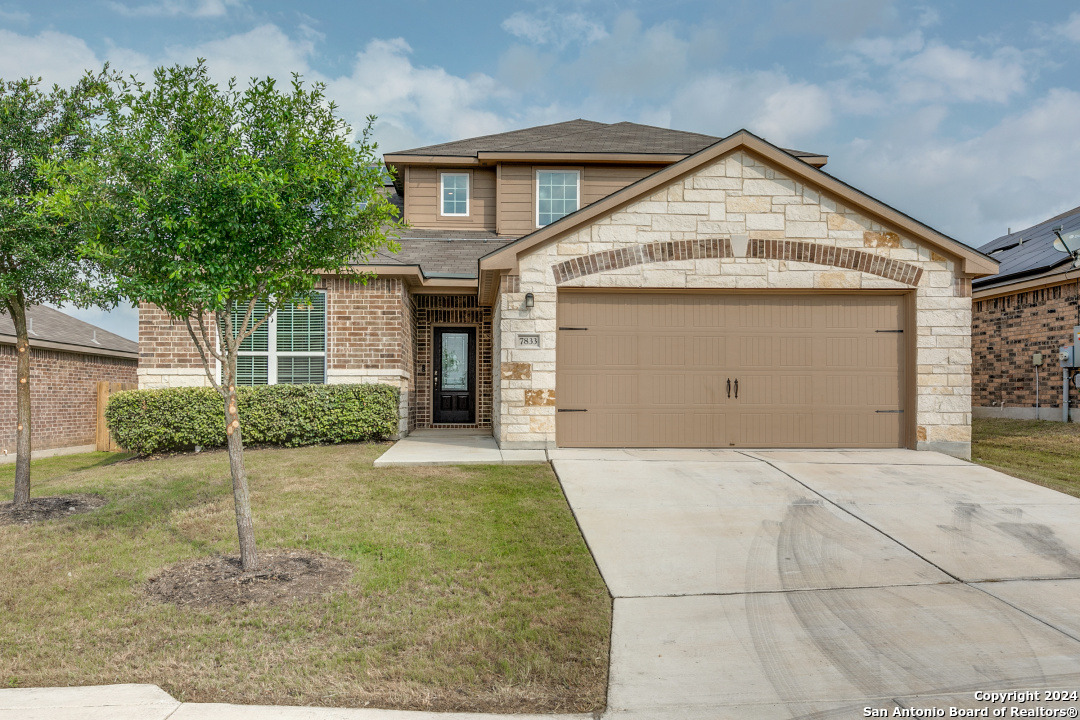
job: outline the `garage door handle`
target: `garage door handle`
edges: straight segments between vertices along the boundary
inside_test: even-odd
[[[738,399],[739,387],[739,383],[738,379],[736,379],[734,384],[735,394],[735,398]]]
[[[557,409],[557,412],[561,413],[566,412],[587,412],[587,409],[571,409],[566,408],[562,409]]]
[[[727,380],[727,397],[730,398],[731,396],[731,380],[729,377]]]

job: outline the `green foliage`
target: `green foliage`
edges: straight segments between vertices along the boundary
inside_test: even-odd
[[[202,60],[194,67],[157,68],[152,86],[114,79],[106,123],[84,158],[50,165],[50,178],[57,191],[49,209],[86,227],[89,252],[117,274],[119,287],[127,297],[156,304],[177,319],[224,312],[266,297],[282,303],[310,292],[319,271],[350,273],[355,264],[389,243],[397,210],[382,194],[384,170],[370,136],[371,117],[357,144],[350,141],[352,130],[336,113],[319,83],[306,89],[298,75],[283,92],[272,78],[254,79],[241,91],[232,79],[224,89],[213,83]]]
[[[337,385],[271,385],[237,389],[238,407],[245,443],[293,446],[384,439],[397,433],[399,389],[379,384]],[[143,455],[225,445],[226,438],[222,396],[211,387],[122,391],[111,397],[105,413],[107,424],[117,442],[124,448]]]
[[[51,190],[42,164],[80,161],[86,154],[94,133],[94,121],[104,113],[105,79],[103,75],[85,77],[70,90],[55,86],[48,92],[41,91],[39,77],[0,82],[0,304],[0,311],[38,303],[109,304],[97,266],[79,256],[77,224],[44,216],[40,211],[41,203],[47,199]]]

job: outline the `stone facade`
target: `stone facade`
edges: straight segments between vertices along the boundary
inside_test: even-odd
[[[32,449],[37,450],[93,446],[96,438],[97,404],[97,381],[133,383],[137,380],[135,359],[92,355],[36,348],[31,351],[31,409]],[[16,446],[16,396],[17,374],[15,349],[13,345],[0,345],[0,429],[0,451],[5,455],[14,454]]]
[[[1045,358],[1040,373],[1038,404],[1043,408],[1060,410],[1045,417],[1060,419],[1062,389],[1061,372],[1057,357],[1058,348],[1071,343],[1072,328],[1080,323],[1080,307],[1076,282],[1049,287],[1033,289],[974,302],[972,330],[974,391],[972,404],[979,409],[993,409],[1009,416],[1010,410],[1031,409],[1032,413],[1016,415],[1034,417],[1033,411],[1036,406],[1036,377],[1031,355],[1040,351]],[[1077,402],[1074,389],[1072,403]]]
[[[496,338],[500,367],[495,394],[498,408],[494,430],[501,445],[512,447],[553,447],[555,438],[555,379],[556,307],[559,288],[758,289],[903,291],[914,294],[917,403],[914,428],[919,448],[938,449],[962,456],[970,454],[971,382],[971,313],[970,280],[961,276],[952,261],[892,228],[885,227],[739,150],[706,166],[650,195],[519,258],[519,275],[503,284],[496,312]],[[516,348],[511,341],[521,331],[540,335],[540,348]],[[534,294],[535,307],[524,308],[524,294]]]

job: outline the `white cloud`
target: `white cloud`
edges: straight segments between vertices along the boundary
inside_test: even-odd
[[[1071,14],[1066,22],[1057,28],[1058,33],[1066,38],[1075,42],[1080,42],[1080,11]]]
[[[686,78],[691,43],[680,35],[678,25],[667,22],[645,27],[633,12],[625,12],[617,18],[609,35],[595,42],[583,50],[579,58],[566,68],[565,79],[568,83],[588,83],[597,91],[639,98],[666,95]]]
[[[588,18],[581,13],[557,13],[553,11],[546,13],[543,17],[538,14],[519,11],[506,18],[502,24],[503,30],[517,37],[537,45],[551,45],[561,49],[572,43],[588,44],[607,37],[607,32],[602,24]]]
[[[935,8],[928,6],[917,7],[918,15],[917,22],[918,26],[923,28],[935,26],[941,23],[941,19],[940,12]]]
[[[1026,87],[1026,70],[1022,53],[1014,48],[999,48],[990,57],[978,57],[969,51],[935,43],[929,45],[920,52],[898,63],[895,68],[895,82],[900,100],[917,103],[947,100],[976,101],[1004,103],[1012,96],[1023,92]]]
[[[925,47],[925,42],[921,31],[916,31],[897,37],[882,36],[870,38],[860,38],[853,42],[851,47],[854,52],[876,65],[887,66],[895,65],[904,58],[920,51]]]
[[[0,5],[0,22],[24,24],[28,22],[32,17],[29,13],[17,10],[10,9],[5,5]]]
[[[406,146],[481,135],[501,131],[507,128],[507,118],[487,108],[490,103],[512,98],[512,94],[490,76],[479,74],[462,77],[453,75],[440,67],[419,67],[412,64],[410,57],[412,50],[405,40],[398,38],[389,40],[372,40],[357,55],[350,75],[327,80],[329,94],[340,106],[345,116],[357,124],[368,114],[378,114],[380,123],[378,138],[383,150],[404,149],[398,144],[404,142]]]
[[[41,76],[46,84],[72,85],[88,70],[99,70],[103,63],[83,40],[74,36],[54,31],[45,31],[31,37],[0,29],[0,78],[11,79],[32,76]]]
[[[777,4],[774,10],[772,25],[792,34],[816,34],[831,39],[844,42],[860,37],[871,27],[880,26],[895,15],[895,0],[787,0]]]
[[[1006,117],[984,133],[963,142],[935,135],[909,136],[897,143],[890,139],[855,142],[844,154],[844,178],[899,208],[910,212],[946,233],[977,246],[1005,233],[1006,227],[1026,227],[1076,204],[1075,168],[1080,166],[1080,136],[1076,132],[1076,118],[1080,116],[1080,92],[1055,88],[1033,102],[1027,110]]]
[[[314,51],[314,41],[308,36],[298,40],[291,38],[275,25],[265,24],[246,32],[192,46],[177,45],[166,47],[163,58],[154,60],[156,64],[169,63],[192,64],[197,57],[205,57],[215,77],[223,80],[234,76],[242,83],[252,77],[275,77],[282,81],[289,79],[293,71],[306,75],[310,74],[309,58]]]
[[[740,128],[745,128],[779,145],[792,144],[809,138],[831,124],[833,117],[832,105],[828,93],[822,88],[812,84],[790,80],[785,74],[774,71],[758,71],[746,73],[718,73],[694,80],[680,90],[670,104],[672,117],[677,127],[725,136]]]
[[[111,0],[107,5],[116,12],[127,17],[170,17],[185,16],[197,18],[216,18],[226,15],[231,8],[238,8],[244,5],[243,0],[162,0],[142,5],[130,5],[115,0]]]

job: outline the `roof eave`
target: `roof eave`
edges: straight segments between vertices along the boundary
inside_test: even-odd
[[[31,348],[54,350],[80,354],[115,357],[138,360],[139,356],[138,350],[130,351],[101,347],[94,345],[89,345],[45,340],[31,337],[29,341]],[[17,344],[17,336],[0,333],[0,344],[13,345]]]
[[[479,278],[464,274],[448,273],[425,273],[420,265],[373,264],[356,266],[361,272],[368,273],[381,277],[401,277],[410,288],[473,290],[478,288]]]
[[[862,211],[931,245],[959,262],[961,273],[974,277],[996,274],[998,266],[997,261],[921,223],[848,185],[799,158],[795,157],[744,129],[675,164],[671,165],[564,218],[481,258],[479,262],[480,271],[510,270],[516,267],[518,256],[537,246],[552,241],[620,208],[737,149],[745,149],[764,158],[799,179],[819,187]]]

